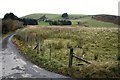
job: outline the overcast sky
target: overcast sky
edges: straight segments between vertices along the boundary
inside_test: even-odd
[[[1,0],[0,3],[0,18],[3,18],[4,14],[7,13],[12,12],[16,15],[20,17],[28,14],[37,13],[52,13],[61,14],[65,12],[67,12],[69,14],[91,14],[89,15],[96,14],[107,14],[118,15],[118,4],[119,0]]]

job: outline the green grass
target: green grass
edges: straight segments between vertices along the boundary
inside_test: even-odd
[[[48,22],[40,21],[39,23],[38,21],[38,25],[44,26],[48,26],[50,24]]]
[[[116,28],[82,28],[76,27],[62,26],[54,27],[56,26],[44,27],[37,27],[34,26],[26,28],[19,30],[17,34],[14,38],[15,38],[14,41],[15,41],[20,45],[19,47],[25,54],[25,55],[29,57],[32,62],[48,70],[52,71],[69,76],[74,78],[87,77],[95,77],[99,78],[100,77],[118,77],[120,76],[118,73],[118,62],[119,64],[118,57],[118,29]],[[78,60],[74,59],[73,60],[73,66],[72,68],[68,68],[69,58],[69,47],[73,47],[74,49],[74,54],[87,60],[93,63],[91,64],[86,64]],[[36,40],[39,35],[40,39],[41,49],[40,54],[37,54],[33,48],[34,48],[36,44]],[[26,31],[29,36],[28,37],[28,42],[25,42],[24,39],[26,35]],[[50,46],[52,47],[51,50],[51,61],[50,58]],[[79,64],[83,64],[79,66],[76,65]],[[81,53],[84,51],[86,53]],[[36,34],[37,36],[37,37],[35,36]]]
[[[98,21],[94,19],[93,19],[89,16],[87,17],[75,20],[73,20],[72,19],[73,25],[76,25],[79,20],[82,24],[87,26],[88,27],[116,27],[117,28],[119,26],[113,23],[108,22]]]
[[[39,14],[32,14],[21,17],[23,18],[27,18],[38,19],[44,15],[47,15],[45,16],[49,19],[60,19],[61,17],[60,16],[62,15],[56,14],[50,14],[43,13]]]
[[[77,22],[80,21],[82,24],[82,26],[93,27],[118,27],[118,25],[108,22],[97,21],[97,20],[91,18],[91,16],[80,14],[69,14],[69,18],[71,19],[72,23],[73,26],[77,26]],[[35,19],[39,19],[41,16],[46,15],[47,18],[50,19],[55,20],[62,19],[61,16],[61,14],[50,14],[42,13],[40,14],[32,14],[24,16],[22,17],[25,18],[30,18]],[[45,25],[45,26],[49,24],[45,22],[39,22],[40,24],[38,25],[42,24],[40,25]]]
[[[44,15],[47,15],[45,16],[49,19],[51,19],[55,20],[62,19],[61,16],[63,14],[50,14],[44,13],[38,14],[40,13],[36,14],[38,13],[34,14],[32,14],[21,17],[23,18],[27,18],[38,19]],[[74,18],[78,19],[76,18],[80,19],[80,17],[86,16],[82,14],[69,14],[69,17],[74,19]]]

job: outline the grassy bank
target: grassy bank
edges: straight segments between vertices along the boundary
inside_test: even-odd
[[[72,77],[76,78],[83,77],[98,77],[96,78],[103,77],[118,77],[120,76],[118,72],[118,61],[119,63],[118,56],[118,29],[116,28],[88,28],[80,27],[58,26],[42,27],[30,26],[30,27],[19,30],[18,30],[16,35],[13,39],[13,42],[17,45],[18,49],[20,49],[26,57],[39,66],[51,71],[53,71],[62,74]],[[73,66],[70,68],[68,68],[69,58],[69,49],[70,47],[74,48],[74,55],[81,57],[92,63],[93,64],[87,64],[81,61],[74,59],[73,60]],[[38,38],[39,37],[40,39],[40,52],[38,55],[35,49],[34,48],[36,45],[36,41]],[[50,58],[50,54],[51,52],[51,56]],[[27,39],[26,37],[27,35]]]

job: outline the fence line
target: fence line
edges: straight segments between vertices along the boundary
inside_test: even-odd
[[[80,57],[76,57],[78,56],[74,55],[73,48],[70,48],[69,59],[68,67],[72,67],[73,62],[73,58],[75,58],[84,62],[88,64],[90,64],[92,63]],[[37,43],[34,49],[37,50],[37,54],[41,53],[40,52],[40,47],[41,49],[40,44],[40,38],[37,34],[36,37],[36,43]],[[24,36],[26,37],[24,37],[25,39],[24,38],[25,42],[26,44],[29,40],[30,43],[30,39],[31,39],[33,38],[28,37],[28,33],[26,32]],[[52,49],[51,51],[52,45],[50,45],[49,49],[50,47],[49,56],[49,60],[53,59],[52,58]],[[35,40],[31,40],[33,41]],[[83,50],[83,52],[84,52],[84,51]]]

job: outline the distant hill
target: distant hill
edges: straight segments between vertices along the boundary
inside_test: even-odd
[[[21,17],[24,18],[29,18],[34,19],[38,19],[45,15],[46,17],[46,18],[50,19],[54,19],[54,20],[58,19],[62,19],[61,15],[63,14],[53,14],[39,13],[34,13],[36,14],[31,14]],[[87,15],[79,14],[68,14],[70,19],[81,19],[79,18],[83,17]]]
[[[99,14],[101,15],[93,15],[92,18],[100,21],[109,22],[116,24],[119,24],[120,26],[120,16],[109,15],[103,14]]]
[[[61,18],[59,16],[61,15],[57,14],[47,14],[42,13],[38,14],[31,14],[21,17],[24,18],[29,18],[34,19],[38,19],[43,16],[45,15],[47,18],[52,19]]]
[[[77,25],[80,20],[81,24],[86,25],[84,26],[95,27],[118,27],[117,23],[118,24],[117,20],[118,21],[117,17],[113,15],[102,15],[104,14],[96,15],[91,15],[77,14],[67,14],[69,15],[69,19],[72,21],[72,25]],[[30,14],[22,17],[22,18],[26,18],[37,19],[38,20],[38,24],[41,25],[49,25],[49,23],[43,22],[41,21],[40,23],[39,19],[44,17],[45,19],[56,20],[62,19],[62,14],[52,14],[40,13],[36,13],[34,14]]]

